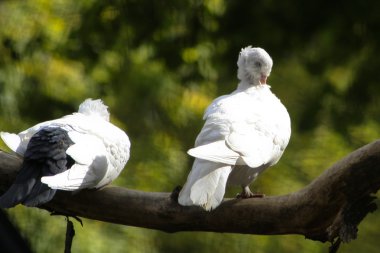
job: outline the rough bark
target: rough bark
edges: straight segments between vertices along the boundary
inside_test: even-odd
[[[377,209],[373,201],[375,197],[370,195],[380,189],[380,139],[355,151],[336,163],[303,189],[299,191],[288,195],[249,199],[227,199],[215,210],[207,212],[197,207],[182,207],[176,201],[176,194],[170,193],[146,192],[117,187],[107,187],[98,191],[86,190],[74,195],[66,192],[59,192],[51,202],[41,207],[47,210],[74,216],[78,216],[101,221],[160,230],[168,232],[189,231],[201,231],[224,232],[268,235],[281,234],[299,234],[313,240],[334,242],[334,248],[339,246],[340,241],[348,242],[357,236],[357,226],[368,213]],[[4,192],[14,178],[20,165],[21,159],[9,154],[0,151],[0,193]]]

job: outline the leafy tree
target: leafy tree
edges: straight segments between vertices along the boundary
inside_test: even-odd
[[[170,191],[177,185],[184,183],[192,161],[186,154],[202,125],[202,113],[215,96],[231,92],[236,86],[236,62],[239,49],[250,44],[263,47],[273,56],[274,64],[269,83],[288,109],[292,118],[293,136],[285,155],[277,166],[264,174],[253,187],[269,195],[289,193],[304,186],[331,164],[352,150],[377,138],[380,121],[378,75],[379,58],[378,1],[265,1],[186,0],[182,1],[117,1],[8,0],[0,2],[0,120],[1,130],[17,132],[35,123],[73,112],[85,97],[101,97],[110,107],[113,122],[127,131],[132,140],[132,157],[121,176],[114,184],[149,191]],[[232,252],[247,250],[258,252],[326,252],[326,246],[307,241],[297,236],[262,237],[243,235],[200,233],[167,234],[160,232],[107,224],[86,220],[84,228],[78,228],[73,251],[78,252],[126,251],[131,252],[205,252],[227,249]],[[17,207],[8,211],[36,252],[49,252],[52,248],[63,247],[64,225],[62,218],[50,217],[38,210]],[[360,226],[359,239],[343,247],[343,252],[377,252],[377,231],[380,215],[375,212]],[[233,196],[238,189],[230,189],[229,196]]]

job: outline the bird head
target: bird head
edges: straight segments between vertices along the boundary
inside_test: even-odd
[[[251,85],[262,85],[266,84],[266,79],[270,74],[273,63],[272,59],[269,55],[264,49],[257,47],[253,48],[250,46],[242,49],[239,56],[237,64],[238,66],[238,79]]]
[[[108,111],[108,106],[105,105],[101,99],[99,99],[93,100],[89,98],[80,104],[78,112],[88,116],[97,116],[109,122],[110,114]]]

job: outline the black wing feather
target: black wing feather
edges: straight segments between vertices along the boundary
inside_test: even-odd
[[[5,194],[0,197],[0,207],[9,208],[21,203],[28,206],[37,206],[45,203],[49,201],[54,197],[56,190],[50,188],[41,182],[41,177],[54,175],[65,171],[74,164],[74,160],[69,156],[66,153],[67,148],[73,144],[66,130],[56,127],[47,127],[42,129],[34,135],[31,138],[24,155],[24,160],[20,170],[14,182]]]

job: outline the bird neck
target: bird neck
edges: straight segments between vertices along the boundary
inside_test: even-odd
[[[261,86],[265,86],[266,85],[262,85],[258,82],[256,83],[252,83],[245,81],[241,81],[238,85],[237,90],[241,90],[240,91],[246,90],[250,88],[256,87],[256,88]]]

